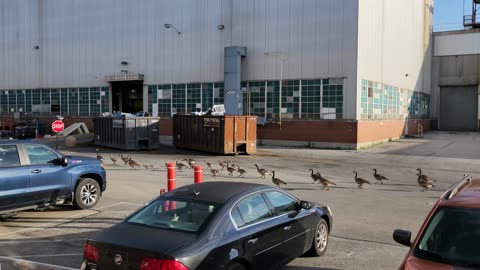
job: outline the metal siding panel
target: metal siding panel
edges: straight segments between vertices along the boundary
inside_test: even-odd
[[[442,34],[434,35],[434,56],[464,55],[473,54],[480,54],[480,32],[473,33],[469,33],[447,34]]]
[[[440,129],[443,130],[468,131],[477,130],[478,92],[477,86],[471,86],[469,87],[442,87],[440,90]]]

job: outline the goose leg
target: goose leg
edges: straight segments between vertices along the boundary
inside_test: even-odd
[[[320,189],[323,190],[325,189],[325,187],[324,185],[323,188]]]

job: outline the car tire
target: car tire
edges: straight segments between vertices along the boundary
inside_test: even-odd
[[[101,191],[100,186],[96,180],[89,178],[81,178],[79,181],[74,193],[73,206],[78,209],[88,209],[94,207],[97,203],[101,196]]]
[[[229,264],[228,264],[226,268],[226,270],[246,270],[246,268],[241,264],[237,262],[233,262]]]
[[[314,235],[311,248],[307,253],[307,255],[320,257],[321,256],[326,252],[328,246],[329,236],[329,230],[327,222],[322,218],[321,218],[318,223],[314,232]]]

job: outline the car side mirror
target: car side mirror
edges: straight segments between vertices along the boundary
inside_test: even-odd
[[[411,247],[411,232],[409,231],[396,229],[393,234],[393,239],[398,243],[406,246]]]
[[[309,202],[307,201],[300,201],[298,204],[299,211],[300,209],[304,209],[307,210],[311,208],[311,206]]]
[[[63,156],[61,158],[61,165],[65,167],[66,166],[68,165],[68,161],[67,157]]]

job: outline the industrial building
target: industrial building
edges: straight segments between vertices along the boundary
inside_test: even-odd
[[[104,112],[122,111],[127,112],[147,111],[161,117],[161,138],[165,143],[172,140],[172,115],[206,109],[215,104],[225,104],[228,114],[248,114],[258,116],[258,144],[321,147],[357,148],[415,133],[419,123],[427,130],[436,126],[437,109],[431,106],[439,100],[432,92],[432,68],[433,40],[432,30],[433,0],[205,0],[139,0],[68,1],[56,0],[0,0],[0,120],[10,122],[15,112],[32,115],[47,123],[58,114],[64,115],[66,124],[80,120],[92,128],[92,118]]]

